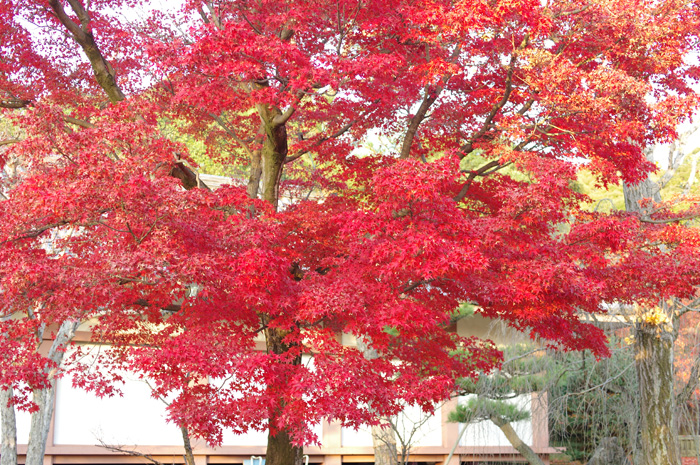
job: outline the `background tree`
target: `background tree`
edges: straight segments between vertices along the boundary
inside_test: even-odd
[[[543,465],[543,461],[517,433],[511,423],[530,419],[530,411],[513,403],[513,399],[539,391],[543,391],[546,387],[559,381],[563,373],[556,369],[556,365],[550,363],[543,350],[527,345],[516,345],[505,349],[504,354],[507,358],[498,370],[481,374],[477,381],[466,379],[460,380],[460,395],[472,395],[467,401],[458,405],[456,409],[449,414],[448,421],[468,424],[483,421],[490,421],[500,429],[511,444],[531,465]]]

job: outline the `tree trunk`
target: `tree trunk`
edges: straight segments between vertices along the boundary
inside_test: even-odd
[[[80,322],[64,321],[58,331],[47,356],[55,365],[47,374],[50,385],[47,389],[34,389],[32,401],[38,406],[38,410],[31,415],[30,431],[25,465],[43,465],[46,445],[54,408],[54,402],[56,386],[56,379],[55,375],[62,362],[66,345],[73,337]]]
[[[260,181],[262,175],[261,152],[260,150],[255,150],[251,158],[251,170],[248,181],[247,186],[247,195],[252,199],[256,199],[258,195]]]
[[[674,354],[673,347],[676,336],[674,314],[670,311],[666,313],[668,320],[652,323],[644,320],[644,315],[638,315],[634,338],[635,363],[640,392],[641,434],[641,465],[680,465],[675,416],[674,372],[673,367]],[[649,214],[649,208],[640,206],[646,198],[657,202],[661,200],[658,185],[648,178],[634,186],[623,185],[626,210],[644,215]]]
[[[675,420],[674,372],[673,367],[674,355],[673,351],[674,335],[665,327],[671,324],[654,325],[644,321],[639,321],[636,326],[634,347],[637,373],[640,392],[641,428],[641,465],[680,465],[680,459]]]
[[[634,186],[626,184],[623,184],[623,190],[626,210],[632,212],[637,212],[643,215],[647,213],[650,209],[641,207],[640,202],[646,199],[650,199],[656,202],[660,202],[661,200],[659,192],[659,188],[657,184],[649,179],[647,179]]]
[[[273,435],[273,427],[277,427],[279,412],[285,406],[281,400],[280,405],[271,409],[269,413],[269,419],[270,431],[268,434],[268,438],[266,454],[266,465],[301,465],[303,456],[303,448],[292,444],[288,430],[284,428],[278,429]],[[283,341],[286,332],[273,328],[265,328],[266,345],[268,353],[281,354],[287,353],[290,349],[289,345],[285,344]],[[301,365],[301,356],[296,356],[291,363],[293,365]]]
[[[380,425],[376,425],[371,428],[374,453],[374,461],[375,465],[397,465],[399,462],[397,447],[396,433],[391,426],[381,427]],[[376,349],[372,348],[369,342],[366,338],[360,337],[357,340],[358,349],[362,352],[364,358],[368,360],[378,359],[378,353]]]
[[[195,462],[189,434],[187,427],[181,426],[181,431],[183,439],[183,443],[185,451],[185,457],[186,465],[195,465]]]
[[[513,447],[527,460],[530,465],[544,465],[544,463],[540,457],[524,442],[520,438],[512,427],[510,423],[495,415],[491,415],[490,419],[504,434]]]
[[[279,199],[279,186],[288,150],[288,144],[286,128],[286,119],[280,120],[282,113],[279,108],[270,106],[266,104],[257,104],[256,108],[261,120],[263,133],[265,138],[260,154],[259,167],[257,166],[258,160],[252,160],[251,173],[248,188],[248,195],[252,197],[254,185],[259,178],[262,182],[261,198],[274,206],[277,210]],[[266,465],[302,465],[303,448],[293,445],[287,428],[278,428],[278,417],[285,404],[281,400],[279,405],[270,409],[268,420],[270,426],[266,454]],[[287,332],[268,327],[264,317],[262,323],[266,327],[265,332],[267,352],[281,355],[287,353],[291,348],[282,341]],[[299,355],[290,363],[294,365],[301,365],[301,356]],[[256,84],[263,87],[268,84]],[[273,434],[274,429],[278,430]]]
[[[275,435],[269,434],[268,439],[266,455],[266,465],[301,465],[303,460],[303,447],[298,447],[293,445],[287,431],[281,430]]]
[[[280,123],[277,119],[282,117],[281,111],[275,107],[269,107],[263,104],[257,104],[257,109],[261,119],[265,138],[261,152],[261,160],[262,198],[277,208],[279,199],[279,188],[285,160],[288,152],[288,142],[285,122]]]
[[[17,442],[16,421],[14,405],[10,404],[13,394],[12,387],[5,389],[0,389],[0,419],[2,423],[2,446],[0,452],[0,465],[17,465]]]

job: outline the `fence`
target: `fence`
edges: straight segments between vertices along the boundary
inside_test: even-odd
[[[679,436],[680,449],[681,457],[697,457],[700,453],[700,435],[688,435],[686,436]]]

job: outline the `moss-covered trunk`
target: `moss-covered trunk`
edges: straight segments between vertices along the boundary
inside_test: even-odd
[[[284,165],[288,150],[288,141],[286,122],[295,110],[291,107],[283,113],[278,107],[260,103],[255,106],[261,121],[261,131],[265,139],[259,154],[254,152],[249,180],[248,195],[252,197],[256,190],[257,178],[261,181],[261,198],[272,204],[275,210],[278,208],[280,193],[279,189]],[[272,390],[271,395],[278,398],[275,406],[271,407],[267,417],[270,426],[266,454],[266,465],[302,465],[303,447],[293,446],[288,427],[280,424],[279,415],[286,405],[281,393],[274,392],[275,386],[267,386]],[[283,340],[288,332],[269,327],[266,315],[262,313],[261,317],[265,332],[267,352],[279,355],[289,355],[292,348]],[[294,365],[301,365],[301,355],[295,355],[291,358],[283,356],[279,363]],[[261,88],[269,86],[266,81],[262,80],[255,86]],[[285,380],[276,380],[277,385],[286,386]],[[284,369],[280,372],[289,372]]]
[[[260,156],[262,188],[262,198],[277,208],[279,200],[279,188],[284,165],[288,150],[288,144],[286,127],[286,123],[280,110],[274,107],[269,107],[266,105],[258,104],[257,109],[261,119],[264,136],[264,140]],[[253,169],[256,169],[255,164],[255,160],[253,160]]]

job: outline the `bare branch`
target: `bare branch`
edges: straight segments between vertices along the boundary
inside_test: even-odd
[[[181,310],[182,306],[178,304],[171,304],[160,307],[160,310],[171,312],[177,312]],[[155,305],[144,299],[139,299],[132,304],[142,307],[152,307]]]
[[[700,213],[697,214],[689,215],[682,217],[664,219],[660,219],[656,220],[645,216],[639,218],[641,222],[652,224],[668,224],[695,219],[700,217]]]
[[[222,117],[212,113],[210,115],[228,135],[230,135],[244,150],[248,156],[252,159],[254,156],[248,144],[238,136],[235,132],[227,123]]]
[[[568,11],[565,11],[555,15],[555,18],[560,18],[565,16],[574,15],[581,13],[585,11],[591,7],[592,5],[591,3],[587,3],[587,4],[577,9],[572,10]]]
[[[633,362],[626,367],[614,376],[611,377],[599,384],[578,392],[568,393],[565,395],[570,396],[581,395],[586,393],[600,388],[605,386],[611,382],[625,374],[629,369],[636,364]]]
[[[69,224],[71,222],[67,220],[62,220],[35,229],[10,239],[5,240],[0,242],[0,245],[10,242],[14,242],[26,239],[36,238],[45,232],[52,229]]]
[[[440,84],[431,89],[430,86],[426,86],[424,90],[425,94],[422,102],[415,115],[412,116],[406,133],[402,145],[399,158],[406,159],[409,157],[412,144],[418,129],[418,128],[425,118],[428,110],[437,99],[453,73],[447,73],[442,78]],[[457,59],[461,50],[461,45],[457,45],[453,51],[449,61],[450,63],[454,63]]]
[[[212,18],[213,23],[217,29],[222,30],[223,30],[222,24],[220,19],[218,15],[216,13],[210,1],[206,1],[205,3],[209,11]],[[205,22],[209,22],[207,21],[205,20]]]
[[[526,34],[521,43],[513,52],[509,63],[506,77],[504,93],[501,99],[494,104],[481,127],[460,150],[460,158],[463,158],[473,151],[473,146],[476,141],[485,135],[492,125],[494,119],[500,110],[508,101],[511,95],[513,88],[512,84],[515,67],[519,51],[525,48],[529,42],[529,35]]]
[[[353,120],[342,127],[334,133],[327,136],[322,137],[315,142],[312,146],[304,150],[301,150],[291,155],[286,157],[284,161],[285,164],[293,161],[299,158],[309,152],[313,148],[317,147],[328,140],[336,138],[347,132],[358,120]]]
[[[473,181],[477,177],[485,177],[511,164],[512,162],[501,164],[498,160],[494,160],[487,163],[477,170],[470,171],[468,177],[460,192],[452,199],[456,202],[459,202],[464,199]]]
[[[14,138],[12,139],[10,139],[0,140],[0,146],[9,145],[20,142],[21,140],[22,139]]]
[[[117,452],[129,455],[131,456],[143,458],[156,465],[163,465],[163,463],[155,459],[151,456],[147,454],[141,453],[134,450],[127,449],[122,446],[115,446],[106,444],[102,439],[98,439],[101,447],[113,452]]]
[[[4,98],[0,99],[0,108],[13,109],[18,109],[27,107],[31,102],[31,100],[15,98],[11,97],[12,98]]]
[[[95,125],[89,122],[90,121],[83,120],[68,116],[64,116],[63,119],[65,122],[79,126],[87,129],[91,129],[95,128]]]

